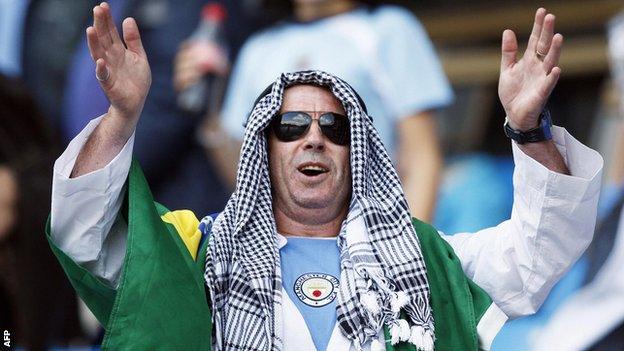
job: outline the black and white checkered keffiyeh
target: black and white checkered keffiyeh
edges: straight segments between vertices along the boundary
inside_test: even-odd
[[[213,225],[206,265],[205,277],[211,298],[213,315],[214,345],[217,350],[282,350],[282,287],[280,262],[273,214],[266,139],[264,131],[280,109],[285,88],[297,84],[313,84],[327,87],[342,104],[350,121],[351,132],[350,159],[352,178],[352,199],[348,216],[337,239],[341,252],[341,279],[337,301],[337,318],[341,332],[352,341],[357,350],[361,350],[370,342],[372,351],[386,348],[376,339],[385,324],[389,327],[393,344],[406,340],[422,350],[433,350],[433,319],[429,303],[429,288],[419,243],[411,223],[411,217],[397,174],[370,118],[364,111],[353,89],[341,79],[320,70],[282,74],[273,85],[271,92],[256,103],[249,118],[242,147],[235,192]],[[401,319],[401,312],[405,312],[407,319]]]

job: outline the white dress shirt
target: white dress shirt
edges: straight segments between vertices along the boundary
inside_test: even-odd
[[[553,127],[553,138],[572,175],[565,175],[551,171],[525,154],[512,142],[515,167],[513,179],[514,187],[514,201],[511,218],[495,227],[472,233],[463,233],[450,236],[440,234],[453,248],[467,276],[486,291],[507,317],[512,318],[535,313],[552,287],[578,258],[591,242],[595,224],[603,161],[601,156],[575,139],[563,128]],[[127,224],[117,215],[123,201],[121,194],[131,164],[133,136],[110,163],[101,169],[76,178],[69,178],[79,151],[99,122],[99,118],[90,122],[72,142],[55,163],[52,200],[51,230],[52,240],[68,255],[95,275],[116,286],[123,262]]]

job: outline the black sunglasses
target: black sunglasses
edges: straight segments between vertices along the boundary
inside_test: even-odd
[[[271,123],[271,127],[278,139],[284,142],[290,142],[299,139],[305,135],[309,129],[313,119],[308,113],[299,111],[291,111],[275,116]],[[349,121],[346,116],[332,112],[327,112],[319,116],[318,123],[322,133],[332,142],[338,145],[348,145],[350,141],[350,132]]]

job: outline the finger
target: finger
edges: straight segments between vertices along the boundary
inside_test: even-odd
[[[102,2],[100,6],[103,8],[105,16],[105,23],[107,32],[110,39],[113,44],[121,43],[121,40],[113,19],[111,12],[111,9],[108,3]]]
[[[86,34],[88,47],[90,54],[94,62],[100,58],[104,57],[104,51],[98,39],[96,31],[93,27],[89,26],[86,30]]]
[[[554,67],[548,75],[543,86],[543,93],[545,97],[551,96],[550,95],[556,85],[561,74],[561,69],[558,67]]]
[[[129,50],[130,50],[142,56],[146,56],[144,48],[141,39],[140,34],[137,23],[134,19],[129,17],[124,20],[122,24],[123,34],[124,40]]]
[[[105,87],[109,86],[111,78],[110,70],[108,68],[106,64],[106,61],[102,58],[101,58],[96,61],[96,78],[100,83],[103,87]]]
[[[105,39],[109,46],[116,44],[111,33],[111,27],[109,21],[109,17],[111,16],[110,11],[110,6],[104,2],[97,6],[100,10],[101,14],[99,17],[101,25],[102,32],[100,34],[98,27],[98,35]],[[113,28],[115,27],[113,24]]]
[[[108,32],[104,11],[104,9],[100,5],[93,7],[93,27],[94,27],[98,37],[98,39],[104,51],[112,45],[112,41]]]
[[[183,62],[192,61],[192,59],[198,56],[197,53],[192,49],[196,47],[195,46],[187,45],[182,44],[179,48],[175,58],[176,61]]]
[[[180,71],[184,71],[188,70],[199,71],[201,70],[201,62],[195,58],[195,59],[191,58],[187,58],[185,59],[181,58],[178,60],[176,60],[175,65],[175,70]]]
[[[194,84],[198,82],[202,75],[196,72],[192,71],[186,71],[184,72],[180,72],[175,74],[174,81],[174,87],[177,91],[181,91],[189,86]]]
[[[543,22],[546,15],[546,10],[543,8],[539,8],[536,12],[533,26],[531,34],[528,43],[527,48],[527,52],[534,53],[539,39],[542,28]]]
[[[516,63],[516,61],[518,46],[515,34],[512,30],[507,29],[503,32],[502,39],[501,50],[502,54],[501,61],[501,71],[511,67]]]
[[[544,21],[538,42],[536,48],[536,52],[544,55],[548,54],[552,41],[554,30],[555,21],[555,17],[552,13],[545,16]]]
[[[229,71],[229,63],[226,57],[221,55],[216,57],[210,61],[201,61],[199,66],[202,72],[211,72],[221,76],[226,76]]]
[[[559,64],[560,54],[561,56],[561,50],[563,42],[563,36],[558,33],[553,36],[552,43],[544,60],[544,69],[547,74],[550,74],[552,69]]]

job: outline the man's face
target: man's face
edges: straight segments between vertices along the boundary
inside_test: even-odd
[[[315,118],[306,134],[299,139],[289,142],[282,142],[271,132],[269,139],[269,155],[270,175],[273,188],[273,196],[274,206],[279,206],[282,212],[298,212],[302,209],[315,210],[309,212],[310,216],[322,218],[333,215],[347,207],[351,189],[351,177],[349,160],[350,150],[349,146],[341,146],[333,143],[321,132],[317,120],[322,113],[333,112],[346,115],[342,105],[328,90],[312,85],[296,85],[285,90],[280,113],[292,111],[303,111]]]

